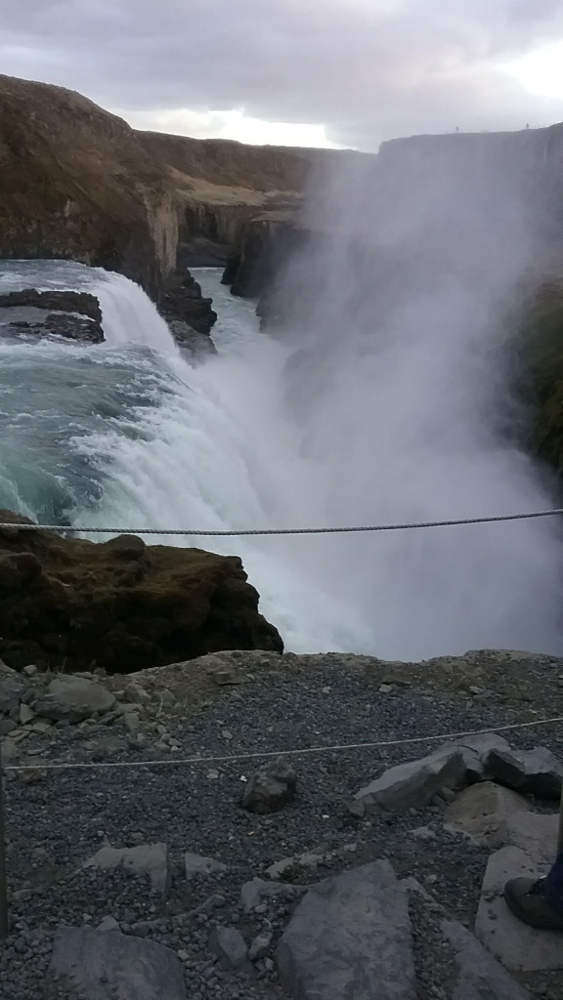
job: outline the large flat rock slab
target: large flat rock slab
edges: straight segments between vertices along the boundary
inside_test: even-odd
[[[182,966],[178,958],[170,949],[149,940],[124,935],[118,931],[99,931],[88,928],[60,927],[56,934],[50,972],[57,977],[63,977],[72,984],[84,1000],[187,1000]]]
[[[537,877],[546,873],[548,864],[541,871],[535,862],[518,847],[506,846],[491,856],[485,874],[475,927],[476,935],[492,954],[497,957],[507,969],[527,972],[563,969],[563,934],[534,929],[516,918],[508,908],[503,896],[504,886],[509,879],[522,876]]]
[[[295,1000],[416,1000],[416,990],[411,929],[406,891],[397,879],[388,861],[376,861],[322,882],[310,889],[296,911],[279,945],[277,959],[282,981]]]

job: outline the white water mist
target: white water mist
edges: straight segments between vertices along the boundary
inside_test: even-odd
[[[501,145],[476,136],[476,146],[457,147],[453,136],[444,149],[416,140],[383,152],[374,165],[363,159],[310,202],[308,224],[315,235],[291,260],[276,293],[287,318],[278,336],[296,352],[285,371],[286,394],[300,431],[300,450],[316,471],[302,498],[302,523],[354,524],[439,519],[543,509],[555,506],[537,467],[506,432],[518,412],[510,391],[502,331],[503,310],[516,296],[519,282],[546,246],[540,206],[530,198],[529,169],[518,170]],[[326,539],[315,555],[318,586],[340,601],[342,618],[352,609],[370,633],[370,650],[382,656],[413,658],[486,646],[556,650],[563,648],[560,606],[560,526],[554,519]]]

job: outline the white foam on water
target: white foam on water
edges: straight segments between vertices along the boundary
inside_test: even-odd
[[[195,369],[185,360],[147,296],[124,277],[76,273],[78,285],[99,293],[108,344],[87,348],[65,345],[13,346],[10,355],[24,393],[26,372],[21,359],[44,358],[47,372],[56,358],[58,374],[42,390],[53,406],[55,379],[65,372],[66,392],[53,419],[58,434],[41,442],[41,455],[50,450],[45,472],[70,486],[63,500],[74,525],[206,529],[285,528],[502,512],[551,506],[529,459],[501,447],[463,450],[452,428],[446,446],[448,413],[434,426],[432,395],[439,383],[446,391],[452,376],[446,359],[434,378],[429,342],[413,337],[407,354],[357,358],[347,340],[336,353],[316,356],[315,365],[326,382],[307,377],[291,356],[293,348],[259,332],[252,304],[229,296],[216,269],[194,270],[221,317],[212,333],[220,353]],[[558,591],[559,557],[553,525],[532,522],[377,535],[273,536],[252,539],[166,536],[146,542],[192,546],[241,556],[250,581],[260,593],[260,609],[279,629],[288,648],[298,651],[347,650],[394,658],[417,658],[481,647],[561,650]],[[427,396],[410,415],[392,407],[426,366],[429,377]],[[11,493],[14,505],[31,514],[45,482],[29,489],[24,496],[16,480]],[[471,404],[458,395],[456,383],[446,402],[452,413]],[[69,280],[69,272],[44,278],[44,285]],[[421,460],[413,464],[411,447],[398,447],[411,439]],[[295,406],[295,390],[307,396],[307,407]],[[436,313],[435,345],[444,333]],[[87,416],[91,396],[96,419]]]

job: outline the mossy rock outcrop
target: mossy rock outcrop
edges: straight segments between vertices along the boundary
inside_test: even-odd
[[[32,662],[39,667],[73,671],[102,667],[111,672],[127,672],[228,649],[261,649],[282,652],[283,644],[277,630],[258,613],[259,594],[248,582],[240,558],[216,555],[202,550],[145,544],[138,536],[120,536],[101,544],[18,527],[29,520],[0,510],[0,522],[15,524],[0,531],[0,659],[17,670]]]
[[[527,299],[517,322],[516,344],[518,355],[517,384],[522,397],[530,407],[530,439],[528,443],[532,451],[554,467],[559,475],[563,477],[563,279],[544,281]]]

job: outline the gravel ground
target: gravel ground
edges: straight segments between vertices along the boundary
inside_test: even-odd
[[[76,995],[51,982],[47,974],[53,933],[60,923],[95,925],[111,914],[123,928],[172,947],[183,960],[189,1000],[283,997],[273,961],[277,941],[295,904],[272,903],[247,917],[240,907],[240,887],[276,861],[308,850],[329,856],[317,866],[296,866],[283,878],[304,884],[378,858],[387,857],[399,876],[414,876],[452,916],[471,926],[489,853],[441,829],[442,802],[399,816],[388,814],[357,820],[346,807],[353,793],[388,766],[426,754],[440,744],[429,742],[379,749],[303,754],[292,759],[298,775],[298,797],[278,814],[262,817],[244,812],[238,804],[245,780],[261,761],[205,762],[194,764],[10,774],[6,783],[8,864],[13,929],[7,943],[0,946],[1,1000],[76,1000]],[[28,760],[114,760],[163,759],[196,755],[215,756],[289,748],[361,742],[492,726],[546,711],[561,715],[562,660],[538,665],[537,694],[509,701],[504,690],[480,689],[475,695],[416,682],[382,691],[378,670],[350,669],[352,657],[320,656],[277,660],[279,667],[254,674],[250,685],[219,687],[212,698],[160,714],[168,742],[180,747],[174,753],[151,730],[141,747],[121,722],[61,728],[26,743]],[[120,870],[107,873],[81,867],[108,839],[116,848],[161,841],[168,845],[171,885],[165,902],[150,892],[149,884]],[[438,930],[411,902],[420,1000],[447,1000],[452,979],[451,957],[440,947]],[[238,925],[248,942],[263,930],[273,934],[271,948],[255,965],[256,977],[238,977],[219,968],[207,946],[210,932],[217,923]],[[505,734],[516,748],[544,745],[561,754],[562,725]],[[184,850],[216,858],[229,867],[226,873],[186,881],[181,863]],[[563,1000],[561,976],[530,976],[524,981],[535,996]],[[414,836],[413,829],[430,827],[430,840]]]

